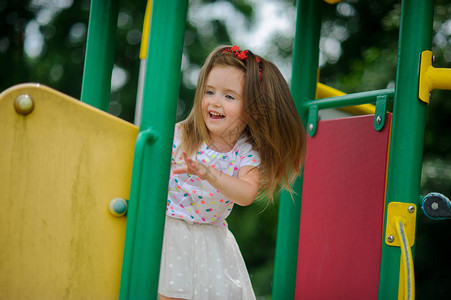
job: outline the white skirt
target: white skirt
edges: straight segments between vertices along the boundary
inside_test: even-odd
[[[159,281],[159,294],[169,297],[195,300],[224,299],[239,300],[255,299],[255,297],[246,267],[238,246],[234,237],[227,227],[221,227],[213,225],[190,224],[182,220],[166,217]]]

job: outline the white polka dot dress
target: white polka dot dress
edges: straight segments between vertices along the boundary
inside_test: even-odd
[[[255,299],[255,297],[246,267],[238,246],[233,235],[227,228],[213,225],[190,224],[182,220],[169,217],[166,217],[164,241],[159,283],[159,293],[168,297],[198,300],[220,299],[237,300]]]
[[[245,264],[233,234],[228,229],[226,219],[233,207],[233,203],[226,198],[206,181],[200,179],[196,176],[188,174],[175,174],[171,172],[167,203],[167,214],[165,226],[159,283],[159,293],[167,297],[198,300],[219,299],[255,299],[255,297]],[[208,148],[204,143],[193,158],[232,176],[237,176],[239,168],[245,165],[259,166],[260,160],[257,152],[252,150],[251,145],[245,142],[245,138],[240,138],[233,149],[227,153],[220,153]],[[179,157],[175,157],[180,141],[180,135],[181,129],[177,128],[174,137],[172,167],[177,168],[185,162]]]

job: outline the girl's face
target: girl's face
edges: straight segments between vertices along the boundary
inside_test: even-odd
[[[205,89],[202,100],[202,113],[203,119],[209,131],[211,143],[217,143],[223,145],[227,144],[232,148],[246,127],[244,111],[244,101],[243,97],[244,93],[245,73],[241,70],[237,68],[229,66],[217,66],[211,70],[206,80]]]

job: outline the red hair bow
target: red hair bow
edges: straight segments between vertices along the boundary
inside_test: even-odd
[[[228,47],[221,52],[225,53],[223,52],[228,52],[234,54],[236,57],[244,62],[247,62],[248,58],[248,50],[243,50],[241,51],[237,45],[235,45],[231,47]],[[257,63],[259,66],[259,77],[261,80],[262,76],[262,69],[260,65],[260,59],[256,56],[255,56]]]

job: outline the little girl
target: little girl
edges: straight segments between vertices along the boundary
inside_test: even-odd
[[[241,51],[237,46],[216,48],[208,57],[200,72],[193,108],[188,118],[177,124],[175,129],[164,236],[159,283],[160,299],[255,299],[249,276],[237,243],[227,226],[226,218],[230,213],[234,204],[248,206],[257,198],[272,202],[275,194],[281,187],[291,191],[290,184],[300,172],[304,156],[304,129],[292,99],[288,85],[275,65],[248,50]]]

